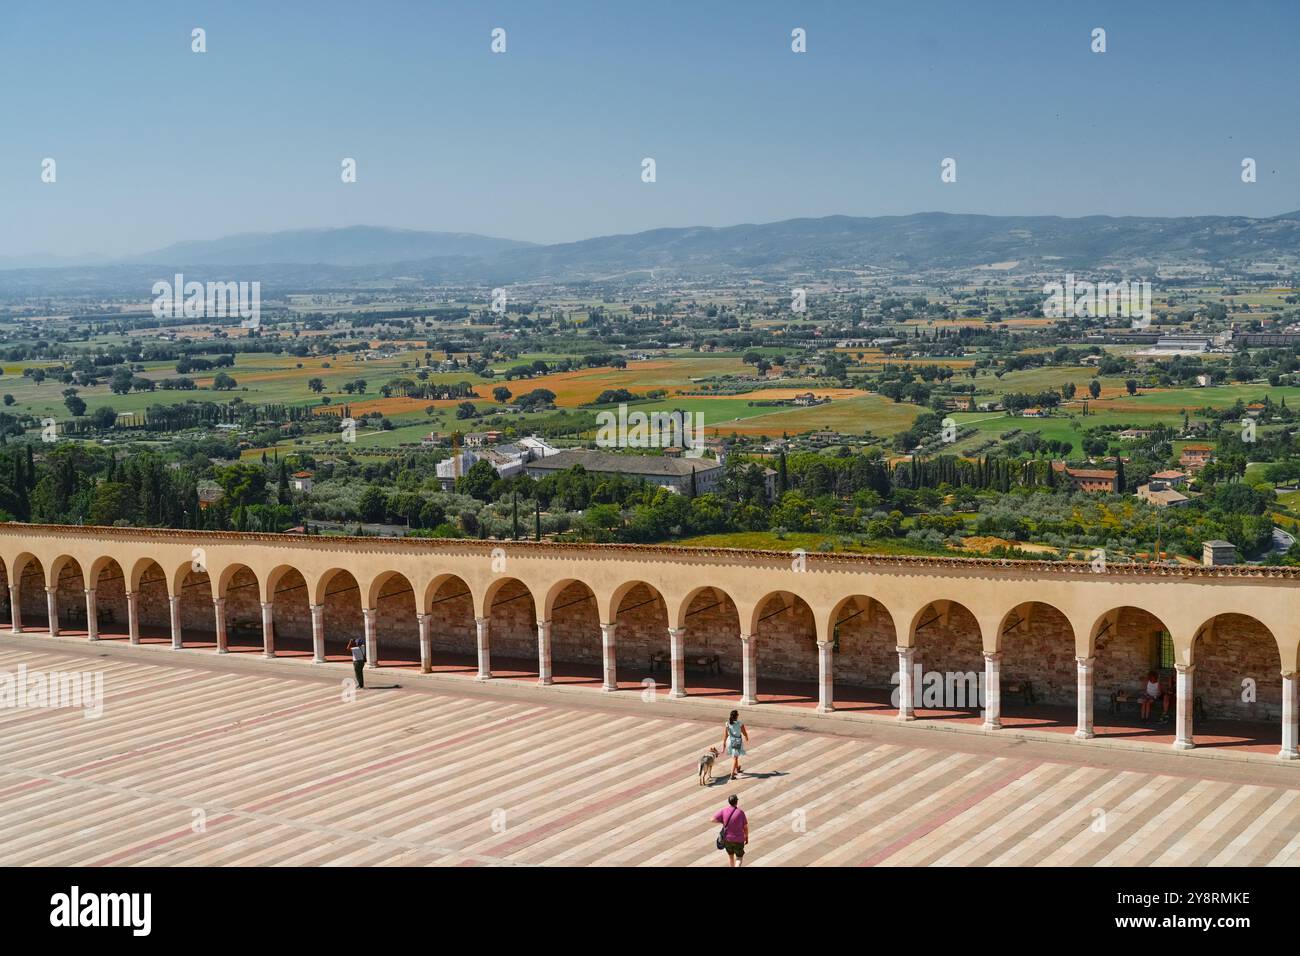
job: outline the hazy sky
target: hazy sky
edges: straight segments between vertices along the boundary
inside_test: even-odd
[[[182,239],[301,227],[370,224],[558,241],[665,226],[730,224],[832,214],[873,215],[928,211],[1078,215],[1276,214],[1300,208],[1300,3],[1197,0],[976,2],[773,2],[729,0],[484,3],[375,0],[5,2],[0,24],[0,256],[140,253]],[[358,183],[340,182],[342,158],[357,159]],[[1258,182],[1241,183],[1242,157],[1258,160]],[[939,181],[943,158],[957,159],[957,183]],[[791,52],[791,29],[807,30],[807,53]],[[642,158],[656,159],[657,183],[641,182]],[[190,52],[194,27],[206,29],[207,53]],[[45,156],[57,161],[57,183],[39,180]],[[490,32],[507,30],[507,52],[492,54]],[[1106,29],[1106,53],[1089,50],[1094,27]]]

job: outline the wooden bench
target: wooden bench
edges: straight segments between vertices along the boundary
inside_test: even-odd
[[[684,654],[684,669],[688,672],[705,673],[717,675],[721,673],[719,654]],[[650,668],[653,673],[662,667],[666,668],[671,666],[671,655],[660,652],[651,654],[650,663]]]

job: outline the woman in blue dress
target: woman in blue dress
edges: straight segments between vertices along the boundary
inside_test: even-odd
[[[745,725],[738,720],[738,711],[732,710],[724,731],[723,749],[725,754],[733,758],[733,765],[731,773],[731,779],[736,779],[737,775],[743,772],[739,762],[740,757],[745,755],[744,743],[748,741],[748,734]]]

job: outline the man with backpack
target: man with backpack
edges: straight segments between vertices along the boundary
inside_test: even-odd
[[[730,866],[734,867],[743,865],[743,858],[748,840],[748,824],[746,815],[738,806],[738,796],[733,794],[728,797],[728,805],[713,816],[713,821],[723,825],[717,841],[718,848],[726,850]]]

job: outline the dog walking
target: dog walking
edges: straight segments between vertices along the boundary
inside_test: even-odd
[[[364,639],[355,637],[349,641],[347,647],[351,652],[353,668],[358,688],[364,689],[364,668],[366,660],[366,652]]]
[[[740,757],[746,754],[744,743],[748,741],[748,734],[745,725],[739,721],[738,711],[734,710],[730,714],[724,732],[723,744],[724,752],[734,760],[730,776],[733,781],[743,771],[740,765]]]
[[[716,842],[717,848],[726,850],[730,867],[742,866],[745,849],[749,838],[747,816],[738,806],[738,796],[733,794],[728,797],[728,806],[717,812],[712,818],[714,822],[721,823],[722,827]]]

